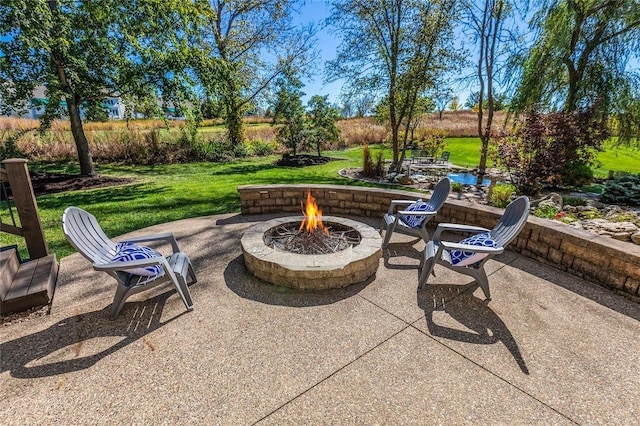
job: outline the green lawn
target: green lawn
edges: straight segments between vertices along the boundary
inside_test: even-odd
[[[135,178],[137,182],[129,185],[84,191],[76,191],[37,197],[41,218],[50,250],[60,258],[70,254],[74,251],[64,238],[61,228],[61,216],[65,208],[73,205],[87,210],[95,215],[109,236],[115,236],[152,225],[185,218],[239,211],[240,206],[236,186],[246,184],[276,184],[297,183],[350,185],[355,184],[337,175],[338,169],[360,165],[361,152],[360,148],[337,152],[327,152],[323,154],[342,159],[320,166],[297,168],[276,167],[272,164],[278,157],[253,158],[224,163],[201,163],[155,166],[97,166],[98,173],[113,176],[123,176]],[[21,255],[26,256],[21,237],[0,233],[0,245],[17,244],[21,247]],[[51,171],[79,173],[75,165],[49,165],[39,168]],[[0,210],[0,216],[5,223],[11,223],[7,210]]]
[[[596,177],[603,178],[607,176],[609,170],[633,173],[640,173],[640,150],[624,147],[616,147],[606,143],[604,151],[597,154],[597,168],[593,169]],[[450,161],[454,164],[465,167],[477,167],[479,161],[480,151],[480,142],[479,138],[448,138],[446,150],[451,152]],[[492,162],[488,160],[488,166],[492,166]]]
[[[199,127],[197,131],[204,133],[217,133],[226,132],[226,127],[221,124],[220,125],[208,126]],[[245,129],[255,129],[270,128],[274,126],[270,123],[259,122],[261,123],[244,123]]]
[[[86,209],[96,216],[108,235],[115,236],[156,224],[186,218],[239,211],[238,185],[249,184],[278,184],[295,183],[353,185],[365,185],[341,178],[337,173],[341,168],[361,166],[362,148],[354,148],[343,151],[327,152],[322,154],[342,159],[325,165],[302,168],[287,168],[273,166],[277,156],[239,160],[225,163],[199,163],[155,166],[131,166],[109,165],[96,166],[99,174],[136,178],[136,183],[116,187],[56,194],[38,197],[41,218],[50,250],[61,258],[74,252],[62,235],[60,219],[65,207],[73,205]],[[610,148],[598,156],[602,165],[596,172],[598,176],[606,176],[608,170],[626,171],[640,174],[640,152],[628,149]],[[477,166],[479,154],[479,140],[475,138],[449,138],[447,150],[451,152],[451,161],[458,165],[472,167]],[[57,172],[78,173],[77,165],[31,165],[32,170],[39,168]],[[22,238],[0,232],[0,245],[17,244],[21,247],[21,255],[26,255]],[[7,210],[0,209],[0,217],[4,223],[11,223]],[[372,146],[372,154],[375,159],[380,147]],[[384,158],[391,158],[390,149],[384,148]]]

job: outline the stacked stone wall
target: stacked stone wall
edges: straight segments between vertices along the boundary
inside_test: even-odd
[[[640,296],[640,246],[618,241],[611,238],[572,228],[561,223],[530,216],[525,227],[509,248],[523,255],[607,287],[635,296]],[[352,186],[324,185],[248,185],[238,187],[241,203],[241,213],[249,215],[282,212],[300,214],[309,187],[323,213],[327,215],[381,218],[386,212],[392,200],[399,199],[415,200],[429,195],[406,191]],[[449,199],[430,223],[434,225],[443,222],[461,223],[493,228],[504,210],[489,206],[473,204],[463,200]]]

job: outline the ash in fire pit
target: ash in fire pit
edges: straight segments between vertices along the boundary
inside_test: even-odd
[[[270,229],[265,234],[264,241],[267,246],[289,252],[306,255],[315,255],[335,253],[358,245],[361,240],[361,235],[353,228],[338,223],[326,222],[325,232],[309,232],[305,230],[299,230],[303,227],[304,223],[289,222]]]

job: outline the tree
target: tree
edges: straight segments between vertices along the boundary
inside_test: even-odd
[[[349,118],[353,116],[352,112],[353,108],[351,101],[347,99],[343,101],[343,104],[340,110],[341,116],[345,118]]]
[[[515,133],[502,135],[497,138],[493,159],[497,164],[506,168],[519,192],[536,196],[541,188],[548,185],[583,185],[593,177],[590,169],[587,165],[593,161],[595,153],[609,136],[606,120],[602,115],[598,115],[593,108],[583,110],[542,114],[534,109],[526,112],[523,123],[518,123]]]
[[[298,150],[304,146],[306,129],[305,122],[305,113],[301,98],[305,94],[300,90],[303,86],[295,71],[290,68],[286,68],[283,75],[278,78],[276,84],[277,89],[275,104],[273,108],[274,113],[273,118],[273,125],[281,124],[276,133],[278,142],[289,148],[294,156],[297,155]]]
[[[207,97],[201,101],[200,106],[201,114],[204,119],[212,119],[221,117],[221,106],[219,100],[211,97]]]
[[[435,104],[435,108],[439,114],[439,119],[441,122],[443,113],[454,97],[453,92],[450,87],[443,82],[439,80],[434,86],[433,90],[429,93]]]
[[[507,95],[504,93],[500,93],[494,92],[493,97],[493,105],[494,111],[503,111],[509,108],[509,101]],[[472,92],[469,96],[465,102],[465,107],[477,113],[479,106],[479,92]],[[484,96],[483,105],[483,110],[486,110],[488,107],[488,100]]]
[[[492,129],[494,113],[497,109],[495,104],[494,81],[498,73],[497,64],[500,46],[505,40],[505,34],[507,30],[504,25],[511,12],[511,6],[508,0],[484,0],[479,2],[475,1],[469,1],[464,3],[465,12],[468,18],[468,22],[478,44],[478,56],[476,72],[479,90],[467,99],[467,104],[474,103],[471,108],[477,108],[477,125],[478,135],[481,141],[481,155],[478,170],[477,185],[481,185],[486,171],[486,165]],[[486,119],[484,114],[486,108]]]
[[[329,22],[342,38],[336,59],[330,62],[327,71],[327,80],[345,79],[352,92],[360,91],[379,94],[388,101],[389,123],[391,130],[393,157],[392,168],[399,168],[401,161],[400,149],[403,153],[407,143],[408,127],[404,129],[404,140],[399,140],[401,125],[409,126],[415,114],[416,101],[454,59],[456,51],[453,47],[451,24],[456,11],[455,2],[440,0],[427,1],[419,0],[389,0],[374,2],[363,0],[332,1],[332,9]]]
[[[7,108],[20,109],[30,101],[35,86],[45,84],[47,100],[46,110],[41,120],[41,130],[47,129],[52,120],[60,116],[62,105],[70,121],[71,131],[76,145],[81,174],[94,175],[95,170],[81,118],[81,108],[86,106],[93,108],[104,98],[138,94],[142,96],[154,91],[154,96],[184,97],[183,75],[181,71],[187,58],[185,36],[187,31],[183,24],[189,9],[188,3],[181,0],[166,0],[114,1],[107,5],[102,1],[63,2],[59,0],[4,0],[0,6],[0,81],[0,96]]]
[[[354,110],[353,113],[355,117],[360,118],[368,115],[374,110],[376,103],[376,99],[373,94],[366,92],[359,92],[355,93],[343,93],[341,97],[343,102],[344,110],[349,112],[351,117],[351,110]]]
[[[454,96],[449,104],[449,109],[452,111],[459,111],[461,108],[460,101],[458,96]]]
[[[640,128],[640,109],[633,106],[640,103],[637,75],[627,69],[630,57],[640,53],[640,0],[546,0],[540,2],[541,8],[535,15],[530,24],[536,35],[533,45],[520,59],[521,75],[516,93],[512,103],[513,111],[523,111],[533,105],[548,109],[560,109],[566,112],[573,112],[581,108],[594,107],[597,113],[617,117],[624,117],[626,125],[620,128],[622,140],[630,141],[633,134],[637,135]]]
[[[302,0],[210,0],[198,2],[201,14],[207,24],[199,28],[199,36],[194,42],[200,49],[196,71],[201,83],[209,94],[219,96],[223,109],[225,124],[229,133],[229,141],[232,146],[243,144],[245,139],[243,118],[250,105],[288,68],[294,67],[300,72],[308,71],[314,58],[313,46],[315,31],[312,26],[296,30],[290,25],[291,11]]]
[[[308,128],[307,137],[310,143],[316,147],[318,156],[321,156],[321,147],[323,143],[332,143],[338,141],[340,132],[335,123],[339,116],[337,109],[331,106],[328,101],[328,95],[323,96],[315,95],[308,102],[309,111],[308,116]]]

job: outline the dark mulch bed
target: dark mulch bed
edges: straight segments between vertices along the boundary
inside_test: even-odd
[[[292,167],[301,167],[326,164],[331,161],[336,161],[340,159],[338,159],[329,157],[313,155],[303,154],[298,155],[284,155],[281,159],[277,161],[273,164],[279,166]]]
[[[31,179],[33,188],[36,195],[42,195],[62,192],[74,190],[101,188],[124,184],[133,182],[135,179],[123,178],[119,178],[96,175],[97,176],[84,176],[55,173],[35,172],[31,172]]]

